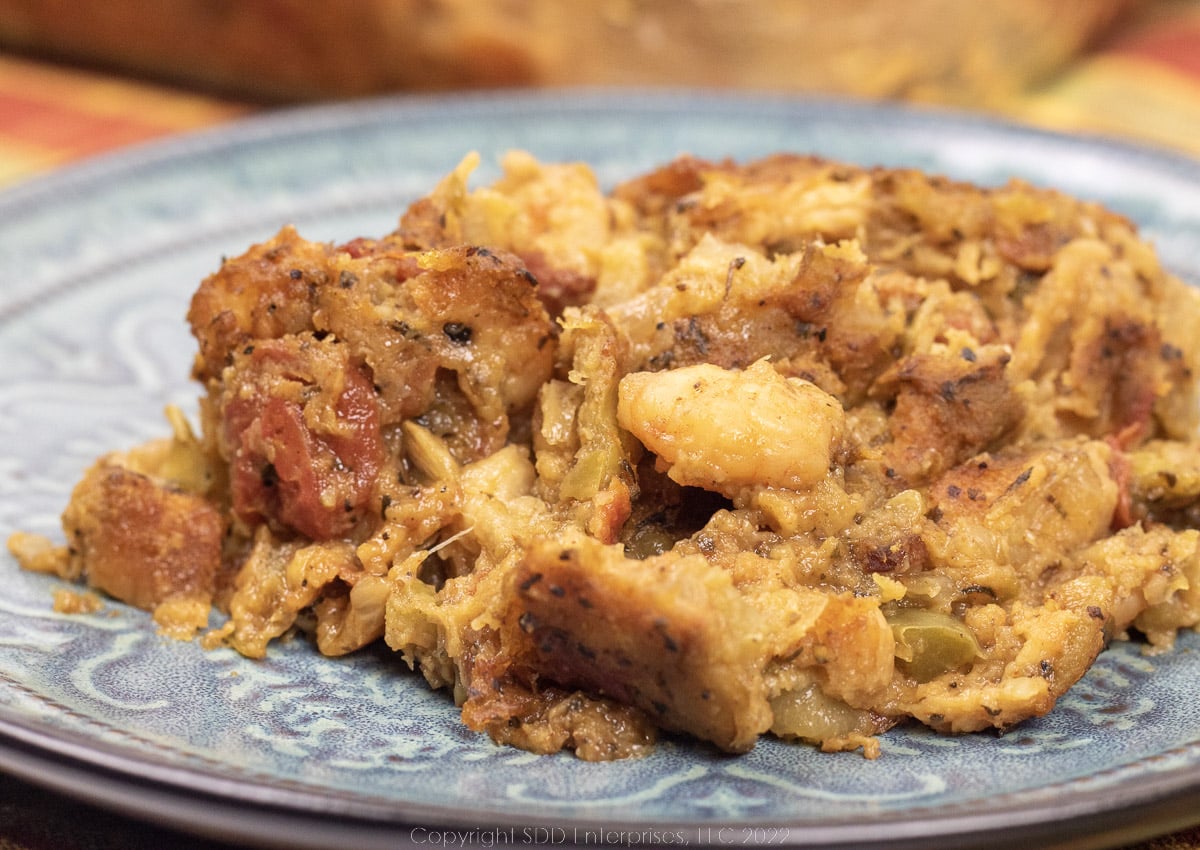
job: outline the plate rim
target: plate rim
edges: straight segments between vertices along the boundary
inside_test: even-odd
[[[729,845],[714,836],[749,829],[748,824],[716,822],[701,825],[679,821],[628,822],[615,826],[603,820],[456,815],[446,806],[412,805],[394,817],[372,818],[359,811],[341,811],[335,806],[298,805],[291,793],[271,789],[263,795],[244,779],[226,779],[218,791],[169,781],[170,767],[148,774],[136,771],[144,762],[106,763],[99,752],[82,744],[62,747],[62,739],[0,717],[0,770],[31,783],[126,816],[206,838],[309,850],[327,850],[332,839],[353,839],[358,850],[391,849],[416,833],[472,832],[476,838],[463,846],[489,846],[482,840],[486,832],[540,830],[549,835],[574,835],[605,830],[704,833],[711,837],[696,846]],[[834,823],[814,825],[767,819],[751,829],[782,831],[786,840],[761,841],[756,844],[804,848],[872,848],[879,850],[924,850],[931,840],[952,840],[957,848],[999,847],[1020,840],[1036,841],[1039,848],[1097,848],[1118,846],[1197,825],[1200,776],[1180,786],[1166,773],[1131,790],[1124,788],[1118,805],[1113,805],[1112,788],[1086,792],[1054,807],[1055,819],[1047,819],[1044,808],[1007,808],[979,813],[965,811],[927,813],[859,823],[850,818]],[[298,797],[319,800],[315,792]]]
[[[42,195],[108,178],[130,169],[143,171],[162,162],[221,149],[277,141],[281,138],[367,124],[390,123],[396,113],[425,116],[448,109],[499,112],[523,109],[579,112],[598,109],[637,111],[664,109],[789,109],[864,119],[882,116],[893,121],[924,123],[934,120],[965,128],[1100,150],[1189,172],[1200,180],[1200,157],[1153,141],[1136,140],[1094,130],[1069,131],[1028,123],[1014,116],[986,113],[951,105],[866,98],[762,92],[735,92],[722,89],[674,87],[588,87],[507,88],[443,93],[407,93],[285,106],[134,143],[83,158],[0,187],[0,223],[5,213]]]

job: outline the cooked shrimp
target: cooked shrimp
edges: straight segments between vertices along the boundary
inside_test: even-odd
[[[845,413],[836,399],[805,380],[783,377],[764,359],[742,371],[726,370],[707,363],[659,373],[641,372],[628,375],[619,384],[618,422],[632,433],[668,467],[668,476],[684,486],[697,486],[731,496],[746,486],[805,489],[824,479],[842,437]]]

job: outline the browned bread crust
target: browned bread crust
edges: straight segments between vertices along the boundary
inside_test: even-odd
[[[828,4],[814,0],[717,1],[713,0],[582,0],[566,3],[555,0],[358,0],[348,3],[314,3],[307,0],[0,0],[0,45],[222,90],[244,96],[291,99],[362,95],[399,90],[561,84],[676,84],[798,91],[818,91],[971,103],[1000,98],[1055,70],[1108,29],[1114,20],[1141,0],[1009,0],[1003,3],[974,3],[957,0],[843,0],[832,15]]]

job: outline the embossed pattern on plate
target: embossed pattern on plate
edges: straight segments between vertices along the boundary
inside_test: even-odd
[[[599,765],[499,748],[460,726],[454,706],[383,650],[328,661],[299,639],[276,647],[262,663],[161,638],[147,615],[110,601],[98,615],[64,617],[50,610],[53,579],[22,573],[7,554],[0,557],[0,732],[20,731],[40,746],[100,769],[149,777],[180,796],[203,793],[296,815],[336,814],[351,836],[417,821],[433,825],[667,828],[685,826],[693,843],[724,828],[785,826],[791,844],[880,843],[890,837],[997,830],[1001,824],[1061,835],[1090,813],[1178,794],[1200,795],[1200,635],[1184,635],[1174,653],[1148,658],[1131,645],[1116,644],[1050,715],[1002,736],[943,738],[913,727],[886,734],[879,762],[770,741],[735,759],[687,741],[666,741],[648,759]],[[0,535],[19,529],[57,535],[57,517],[82,469],[98,454],[165,434],[164,405],[195,411],[196,388],[186,380],[193,349],[183,318],[193,288],[218,262],[291,221],[310,239],[337,239],[388,231],[407,202],[427,190],[470,149],[484,154],[480,184],[496,174],[498,153],[519,146],[546,160],[584,159],[606,185],[683,153],[743,159],[779,150],[813,152],[866,164],[909,165],[991,185],[1014,175],[1104,202],[1135,219],[1175,273],[1200,286],[1200,163],[1101,140],[1068,138],[951,114],[856,104],[675,94],[578,93],[394,100],[296,111],[110,157],[10,190],[0,201]],[[288,839],[312,847],[300,827]]]

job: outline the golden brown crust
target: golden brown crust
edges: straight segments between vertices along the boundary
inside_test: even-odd
[[[147,476],[101,460],[77,486],[62,519],[71,557],[77,559],[89,585],[139,608],[152,609],[170,599],[198,599],[206,604],[212,597],[221,557],[224,523],[218,511],[203,497],[169,488]]]
[[[710,571],[702,561],[691,565],[678,561],[627,563],[624,557],[593,545],[573,549],[543,544],[528,552],[512,575],[505,611],[505,641],[517,665],[525,664],[560,685],[579,689],[639,708],[665,729],[689,732],[731,751],[746,751],[769,726],[771,717],[761,684],[754,682],[756,647],[728,636],[744,634],[753,615],[724,575]]]
[[[83,5],[65,0],[1,0],[0,37],[4,44],[263,98],[323,98],[410,89],[579,84],[663,84],[842,93],[963,103],[997,102],[1057,70],[1106,31],[1121,14],[1141,4],[1136,0],[1011,0],[1002,4],[967,4],[951,0],[844,0],[835,16],[822,3],[793,0],[763,0],[751,6],[695,0],[644,0],[615,4],[606,0],[494,2],[471,0],[367,0],[330,4],[293,0],[111,0]]]

